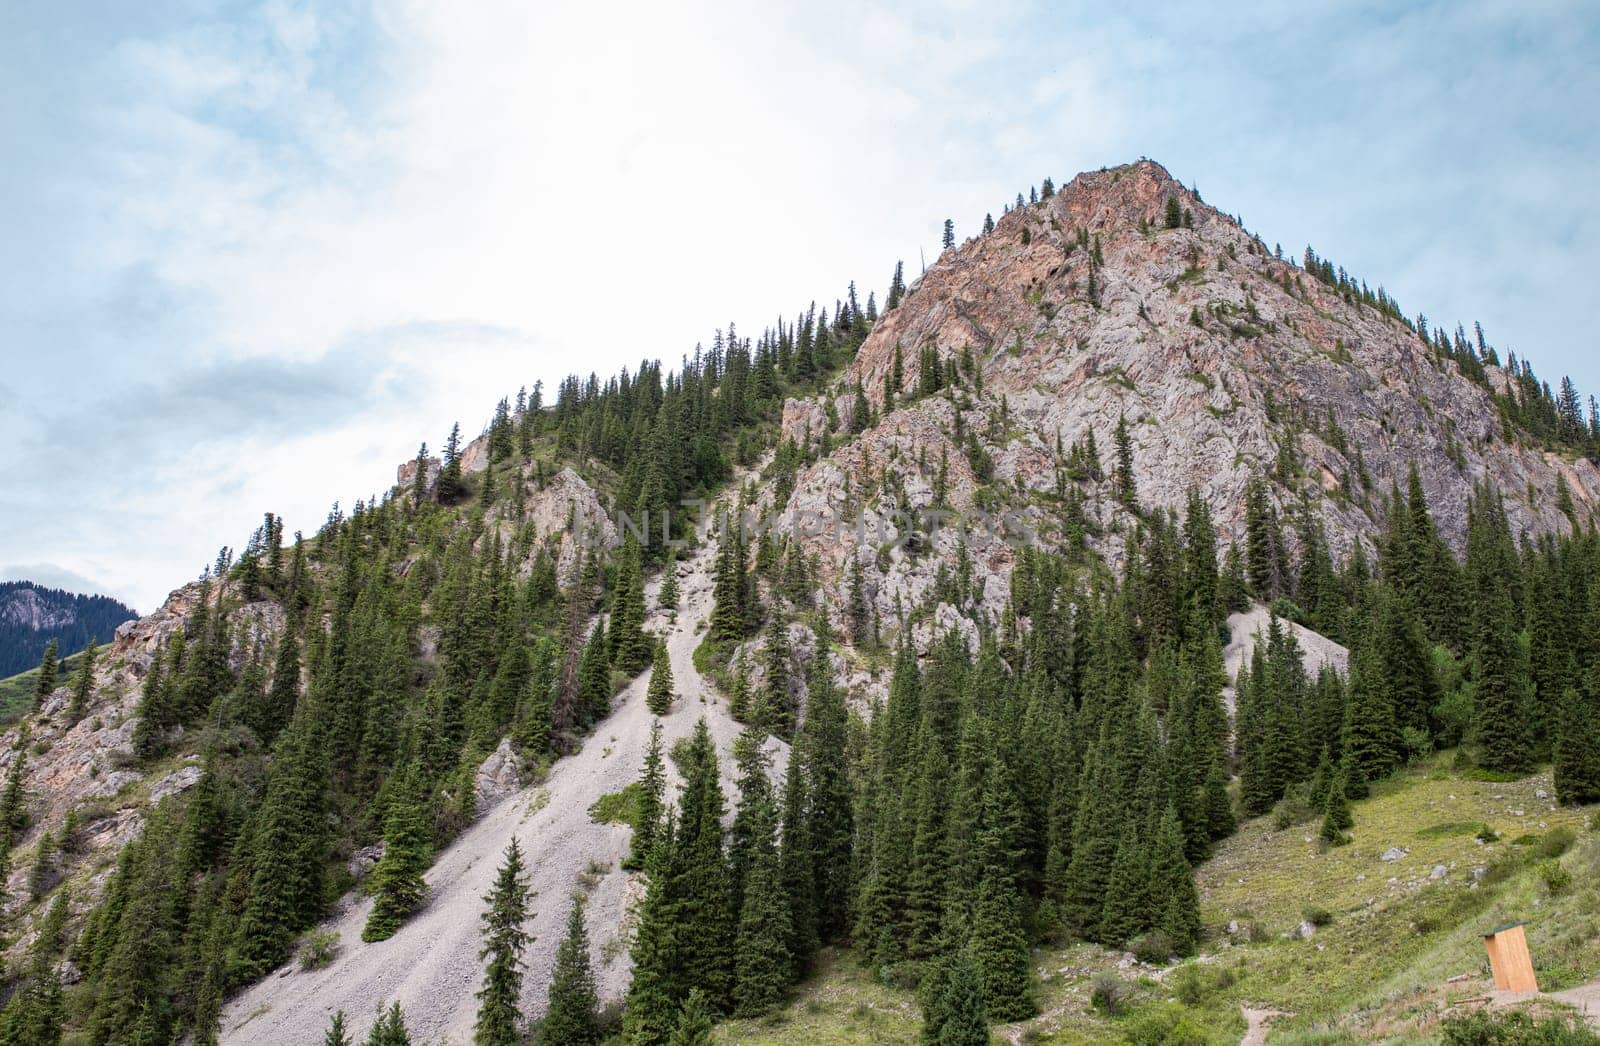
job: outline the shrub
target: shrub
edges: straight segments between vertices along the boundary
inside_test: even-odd
[[[1440,1026],[1441,1040],[1447,1046],[1592,1046],[1597,1040],[1594,1034],[1576,1025],[1574,1019],[1554,1016],[1541,1019],[1522,1011],[1500,1012],[1479,1011],[1468,1015],[1448,1019]]]
[[[1124,1030],[1125,1041],[1133,1046],[1209,1046],[1211,1039],[1179,1006],[1168,1003],[1144,1009],[1129,1021]]]
[[[1188,1006],[1197,1006],[1215,992],[1230,987],[1235,981],[1235,973],[1231,967],[1210,965],[1190,962],[1180,967],[1165,980],[1178,1000]]]
[[[1501,836],[1491,827],[1485,823],[1479,825],[1475,838],[1479,841],[1485,843],[1490,843],[1497,842]]]
[[[883,965],[878,971],[878,978],[885,986],[905,991],[913,991],[919,986],[922,976],[922,964],[915,962],[900,962]]]
[[[1093,1007],[1108,1016],[1116,1016],[1121,1014],[1128,1004],[1131,994],[1130,986],[1121,978],[1112,972],[1101,972],[1094,977],[1091,983],[1090,1001]]]
[[[1549,832],[1537,840],[1531,853],[1533,858],[1550,859],[1558,858],[1569,850],[1576,840],[1576,836],[1571,828],[1561,827]]]
[[[1541,862],[1538,866],[1539,875],[1547,890],[1551,896],[1560,895],[1570,888],[1572,881],[1572,875],[1556,860],[1550,859]]]
[[[302,970],[314,970],[328,966],[338,954],[340,936],[336,931],[313,929],[302,937],[299,953],[299,964]]]
[[[1320,928],[1328,925],[1333,921],[1334,915],[1329,909],[1316,906],[1308,906],[1302,910],[1303,918],[1314,926]]]
[[[1317,817],[1321,812],[1316,804],[1312,802],[1309,782],[1302,782],[1290,788],[1274,807],[1272,812],[1274,827],[1281,831],[1296,825],[1308,822]]]
[[[1155,930],[1140,936],[1132,942],[1131,949],[1138,961],[1151,965],[1162,965],[1170,961],[1176,951],[1172,941],[1165,933]]]

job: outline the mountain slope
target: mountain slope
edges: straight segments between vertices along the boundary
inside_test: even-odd
[[[873,329],[832,400],[847,425],[853,422],[852,390],[858,383],[875,416],[864,433],[801,470],[787,509],[803,513],[849,502],[849,492],[876,491],[878,472],[894,459],[916,458],[917,474],[878,513],[928,509],[937,467],[946,460],[950,509],[1009,508],[1051,541],[1065,540],[1057,493],[1073,446],[1094,438],[1105,480],[1071,478],[1083,496],[1091,542],[1117,563],[1129,529],[1112,482],[1115,429],[1126,418],[1140,508],[1181,511],[1192,486],[1209,507],[1223,544],[1244,543],[1249,482],[1263,476],[1269,503],[1285,521],[1307,506],[1321,523],[1335,563],[1347,557],[1359,539],[1370,559],[1386,524],[1390,488],[1405,489],[1412,463],[1445,539],[1458,553],[1464,549],[1467,501],[1476,483],[1490,482],[1503,494],[1513,530],[1531,535],[1570,532],[1600,519],[1600,470],[1588,457],[1542,448],[1508,422],[1494,392],[1515,386],[1504,369],[1487,364],[1482,385],[1394,313],[1319,279],[1273,252],[1148,160],[1079,176],[1053,195],[1009,211],[990,232],[944,252]],[[785,435],[814,443],[824,427],[823,401],[789,404]],[[980,538],[971,548],[977,567],[1003,577],[1012,556],[1004,543]],[[878,613],[890,613],[893,594],[908,598],[922,587],[889,569]],[[940,361],[937,397],[918,390],[930,357]],[[893,413],[882,412],[898,355],[903,380]],[[1164,227],[1168,200],[1190,215],[1188,226]],[[839,545],[814,542],[827,565],[840,565]],[[983,451],[975,471],[967,433]]]
[[[358,1039],[383,1003],[401,1002],[411,1034],[423,1040],[470,1041],[482,974],[479,916],[504,849],[515,836],[527,856],[534,914],[527,927],[534,939],[526,958],[523,1011],[536,1017],[545,1010],[545,995],[573,892],[583,891],[600,999],[619,1002],[628,984],[629,960],[626,938],[641,894],[640,875],[622,870],[632,834],[625,825],[595,822],[589,808],[604,795],[622,790],[639,777],[654,719],[644,701],[650,677],[646,672],[616,698],[611,715],[597,725],[580,751],[555,763],[546,778],[500,803],[441,853],[427,876],[432,890],[426,907],[388,941],[363,945],[359,937],[372,902],[355,898],[325,927],[341,937],[341,953],[326,967],[308,972],[292,966],[234,997],[222,1016],[222,1042],[254,1043],[301,1042],[318,1039],[335,1010],[344,1010]],[[648,624],[666,638],[678,699],[661,722],[666,746],[689,736],[700,717],[706,717],[714,740],[726,757],[739,729],[724,700],[696,669],[692,654],[711,609],[710,568],[712,545],[684,563],[680,586],[682,605],[674,620],[658,612]],[[668,784],[675,789],[679,783],[673,770]]]
[[[57,640],[60,656],[70,655],[84,648],[92,638],[104,643],[109,642],[119,626],[137,616],[132,609],[107,596],[75,594],[22,581],[0,583],[0,679],[37,667],[45,648],[52,639]]]

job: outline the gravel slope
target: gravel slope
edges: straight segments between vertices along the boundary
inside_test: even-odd
[[[1234,685],[1241,669],[1249,664],[1258,642],[1265,642],[1270,626],[1271,613],[1267,606],[1256,603],[1249,610],[1232,614],[1227,618],[1230,640],[1223,652],[1227,684],[1222,693],[1230,717],[1234,713],[1235,697]],[[1309,679],[1315,680],[1324,665],[1330,665],[1342,674],[1348,674],[1349,652],[1345,647],[1317,633],[1285,619],[1280,619],[1280,627],[1290,632],[1296,639],[1302,653],[1302,661]]]
[[[580,751],[555,763],[545,783],[526,789],[492,809],[442,852],[426,877],[432,891],[429,905],[388,941],[367,945],[359,940],[371,901],[349,896],[325,927],[340,934],[340,954],[328,967],[306,973],[292,963],[234,998],[221,1015],[223,1043],[278,1044],[320,1042],[332,1013],[343,1008],[356,1041],[363,1039],[379,1005],[399,1000],[414,1042],[470,1043],[481,977],[479,917],[503,850],[516,837],[529,857],[534,913],[528,928],[537,937],[525,954],[524,1013],[542,1015],[556,950],[562,938],[572,893],[586,875],[592,879],[587,916],[597,980],[603,1000],[621,997],[630,976],[625,919],[643,884],[620,869],[632,833],[625,826],[593,823],[587,809],[603,794],[618,791],[639,776],[653,719],[645,704],[648,670],[617,697],[612,714],[596,728]],[[680,609],[675,622],[654,614],[648,627],[666,636],[678,698],[662,725],[667,743],[691,733],[698,718],[705,715],[729,775],[731,745],[739,730],[722,699],[694,668],[692,655],[710,611],[714,544],[708,542],[680,567]],[[647,594],[654,605],[654,583]]]

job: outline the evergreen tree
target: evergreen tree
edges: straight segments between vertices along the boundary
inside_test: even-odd
[[[1114,435],[1116,458],[1114,477],[1117,497],[1129,510],[1137,510],[1137,492],[1133,464],[1132,440],[1127,425],[1125,416],[1119,416]]]
[[[1191,868],[1184,854],[1184,839],[1176,810],[1170,803],[1161,816],[1152,844],[1150,863],[1150,896],[1159,915],[1155,925],[1168,937],[1177,953],[1185,955],[1190,954],[1198,944],[1201,928],[1199,899]]]
[[[427,889],[423,876],[431,861],[432,851],[429,827],[414,783],[406,782],[390,802],[384,832],[385,851],[372,874],[374,903],[362,932],[362,939],[369,942],[385,940],[393,935],[407,918],[426,903]]]
[[[344,1010],[335,1011],[323,1041],[323,1046],[353,1046],[346,1029]]]
[[[680,599],[676,565],[676,553],[673,549],[669,554],[662,569],[662,578],[657,597],[658,608],[664,611],[673,612],[677,610]]]
[[[548,997],[548,1011],[540,1029],[539,1042],[551,1046],[589,1046],[600,1041],[601,1035],[598,1023],[598,1004],[594,979],[590,964],[589,943],[584,923],[584,906],[581,897],[574,897],[569,915],[567,934],[558,949]]]
[[[440,472],[435,486],[436,496],[441,503],[448,504],[454,503],[465,491],[460,458],[460,425],[455,423],[445,445]]]
[[[64,942],[64,931],[71,898],[66,890],[56,898],[40,926],[40,930],[29,951],[25,982],[15,991],[0,1017],[0,1046],[47,1046],[61,1041],[65,1016],[62,987],[57,965]]]
[[[776,811],[766,779],[766,760],[760,757],[759,741],[752,740],[753,753],[739,812],[741,825],[748,836],[748,858],[741,885],[742,897],[735,948],[734,1012],[745,1017],[763,1015],[781,1004],[795,966],[789,947],[792,932],[776,840]]]
[[[521,1017],[519,1009],[522,981],[522,952],[531,939],[523,927],[529,915],[530,896],[521,849],[514,837],[505,851],[491,891],[483,898],[486,905],[482,918],[484,944],[479,957],[487,960],[483,985],[477,993],[479,1009],[475,1027],[475,1042],[481,1046],[514,1046],[521,1041],[518,1027]]]
[[[651,678],[648,685],[646,700],[649,710],[657,717],[667,715],[675,698],[673,678],[670,660],[665,643],[656,646]]]
[[[95,640],[91,639],[88,645],[82,653],[73,685],[72,694],[67,712],[67,720],[69,724],[75,724],[82,720],[87,710],[95,679],[95,664],[98,648]]]
[[[676,1025],[667,1041],[667,1046],[711,1046],[712,1018],[705,994],[699,989],[693,989],[688,994],[683,1003]]]
[[[411,1040],[405,1024],[403,1010],[398,1002],[394,1002],[387,1010],[380,1009],[380,1016],[372,1028],[366,1041],[366,1046],[410,1046]]]
[[[59,642],[53,637],[46,646],[38,671],[34,694],[33,710],[36,714],[41,708],[44,701],[57,687]]]
[[[1568,688],[1561,703],[1554,754],[1554,784],[1558,800],[1565,804],[1582,804],[1600,801],[1600,706],[1594,697],[1592,687],[1583,690]]]
[[[988,1023],[990,1018],[985,1009],[983,988],[978,965],[968,949],[962,949],[937,961],[925,976],[919,994],[922,1000],[923,1018],[921,1041],[932,1046],[987,1046],[990,1040]]]
[[[642,869],[654,849],[661,825],[665,787],[665,770],[663,760],[661,723],[653,722],[634,813],[633,833],[630,845],[630,852],[623,865],[626,869]]]
[[[1336,845],[1344,838],[1343,833],[1349,830],[1354,823],[1346,792],[1345,773],[1339,772],[1334,774],[1328,788],[1323,810],[1324,814],[1320,829],[1321,838]]]
[[[953,220],[948,218],[944,220],[942,242],[943,249],[948,250],[954,247],[955,243]]]

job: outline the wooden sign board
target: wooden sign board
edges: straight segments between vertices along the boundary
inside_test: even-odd
[[[1519,922],[1500,927],[1484,936],[1496,988],[1503,991],[1524,992],[1538,992],[1538,987],[1523,928],[1524,923]]]

